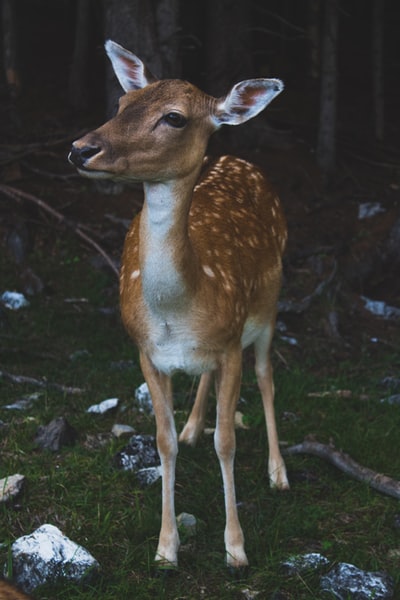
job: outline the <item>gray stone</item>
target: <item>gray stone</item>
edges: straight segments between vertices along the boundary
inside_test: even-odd
[[[112,428],[112,433],[116,438],[122,437],[127,435],[131,435],[135,432],[134,428],[128,425],[120,424],[114,424]]]
[[[30,305],[29,301],[25,298],[23,294],[17,292],[11,291],[5,291],[0,297],[0,302],[7,308],[11,310],[18,310],[22,308],[27,307]]]
[[[282,566],[286,572],[288,574],[292,575],[320,569],[322,567],[329,565],[329,560],[321,554],[317,553],[307,553],[305,554],[292,556],[282,563]]]
[[[4,478],[0,480],[0,502],[6,502],[15,497],[20,493],[25,482],[25,477],[19,474],[15,474]]]
[[[136,477],[140,486],[143,488],[150,486],[162,477],[162,470],[160,465],[155,467],[150,467],[141,469],[136,472]]]
[[[54,419],[46,426],[39,427],[35,441],[38,446],[43,449],[47,449],[55,452],[59,451],[62,446],[68,445],[72,445],[75,441],[77,437],[77,432],[68,422],[64,417],[59,417]]]
[[[345,563],[339,563],[325,576],[321,577],[321,591],[330,593],[339,600],[384,600],[393,598],[393,592],[394,586],[392,578],[388,574],[381,572],[367,572],[362,570],[351,564]]]
[[[196,535],[197,525],[197,521],[194,515],[188,513],[182,512],[177,517],[177,524],[180,531],[187,537],[192,537]]]
[[[90,406],[87,410],[86,412],[89,413],[99,414],[103,414],[117,407],[119,403],[119,399],[117,398],[110,398],[103,401],[98,404]]]
[[[99,563],[89,552],[62,534],[58,528],[49,524],[44,524],[32,533],[16,540],[12,545],[12,559],[13,577],[16,582],[24,591],[29,593],[38,586],[47,583],[53,583],[62,578],[77,582],[85,580],[99,569]]]
[[[135,391],[135,396],[136,404],[140,412],[152,415],[154,414],[152,399],[148,388],[147,383],[142,383]]]
[[[160,459],[157,451],[155,437],[151,435],[133,435],[127,446],[115,456],[115,460],[116,466],[128,471],[137,471],[152,467],[158,467],[160,464]]]

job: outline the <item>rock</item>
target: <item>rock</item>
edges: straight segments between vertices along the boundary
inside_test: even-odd
[[[29,301],[25,298],[23,294],[17,292],[11,291],[5,291],[0,297],[0,302],[7,308],[11,310],[18,310],[22,308],[27,307],[30,305]]]
[[[160,464],[160,460],[156,446],[155,436],[150,435],[133,435],[127,446],[115,456],[115,462],[117,466],[125,470],[134,471],[151,467],[158,467]]]
[[[192,537],[196,535],[197,521],[194,515],[187,513],[183,512],[178,515],[176,521],[177,519],[177,523],[179,530],[183,533],[185,537]]]
[[[370,218],[375,216],[378,214],[385,212],[385,210],[379,202],[368,202],[359,204],[358,215],[358,219],[361,220]]]
[[[86,412],[88,413],[103,414],[117,407],[119,403],[119,399],[117,398],[111,398],[103,401],[98,404],[90,406],[87,410]]]
[[[68,445],[72,445],[75,441],[77,437],[77,432],[68,422],[64,417],[58,417],[52,421],[46,426],[39,427],[35,441],[38,446],[43,449],[47,449],[55,452],[59,451],[62,446]]]
[[[135,432],[134,428],[128,425],[120,424],[114,424],[112,428],[112,433],[116,438],[122,437],[126,435],[131,435]]]
[[[135,391],[135,397],[136,403],[140,412],[152,415],[154,414],[153,406],[151,396],[148,388],[147,383],[142,383]]]
[[[11,546],[12,556],[13,577],[16,582],[25,592],[29,593],[38,586],[47,583],[53,583],[59,579],[64,578],[78,582],[87,578],[99,569],[99,562],[85,549],[69,539],[56,527],[50,524],[44,524],[32,533],[16,540]]]
[[[303,555],[296,555],[291,557],[282,563],[282,567],[283,567],[287,574],[291,575],[317,570],[328,565],[330,561],[325,557],[318,553],[307,553]]]
[[[37,392],[24,396],[18,399],[13,403],[5,406],[2,408],[9,410],[26,410],[30,408],[33,404],[33,403],[39,399],[43,396],[43,392]]]
[[[400,394],[395,394],[386,398],[382,398],[379,402],[384,403],[392,405],[400,405]]]
[[[321,577],[320,587],[322,592],[327,592],[334,595],[338,600],[377,600],[392,599],[394,586],[392,578],[388,574],[381,572],[369,572],[363,571],[352,564],[344,563],[339,563],[325,576]]]
[[[162,470],[160,465],[155,467],[150,467],[141,469],[136,472],[136,478],[140,486],[140,487],[144,488],[149,486],[156,482],[156,481],[162,477]]]
[[[25,477],[19,474],[15,474],[4,478],[0,480],[0,502],[6,502],[15,497],[20,493],[25,482]]]
[[[372,300],[362,295],[361,298],[364,303],[364,308],[369,312],[375,315],[384,319],[400,319],[400,308],[387,305],[387,303],[383,301]]]

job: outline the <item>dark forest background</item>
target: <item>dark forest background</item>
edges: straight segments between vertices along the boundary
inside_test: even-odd
[[[97,126],[115,112],[120,89],[104,55],[104,39],[111,38],[138,54],[158,77],[184,77],[214,96],[222,95],[238,80],[251,77],[279,77],[285,82],[285,90],[266,112],[244,126],[222,130],[213,138],[209,151],[234,153],[259,163],[277,186],[289,221],[288,265],[320,252],[321,247],[337,264],[334,287],[399,305],[400,231],[399,200],[400,181],[399,144],[400,7],[396,0],[148,0],[1,0],[0,137],[0,176],[5,184],[21,187],[26,192],[45,191],[52,207],[58,198],[71,197],[71,182],[81,182],[65,159],[71,142],[84,132]],[[23,212],[24,203],[11,204],[4,198],[0,223],[6,250],[16,228],[33,226],[32,219]],[[359,203],[379,203],[377,215],[363,222],[357,218]],[[129,216],[141,205],[130,194],[128,202],[123,194],[108,200],[113,207],[123,202]],[[73,216],[78,222],[83,218],[82,202],[75,201]],[[93,186],[91,204],[98,207],[98,197],[106,191]]]

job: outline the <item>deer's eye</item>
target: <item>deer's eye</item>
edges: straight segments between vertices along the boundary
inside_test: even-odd
[[[187,123],[187,119],[181,114],[177,112],[170,112],[163,117],[163,120],[169,125],[175,128],[183,128]]]

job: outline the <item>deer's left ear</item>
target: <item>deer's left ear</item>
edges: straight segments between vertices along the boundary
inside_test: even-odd
[[[227,95],[226,97],[218,100],[214,111],[213,120],[217,127],[224,124],[231,125],[237,125],[243,123],[259,114],[283,89],[284,85],[282,81],[278,79],[265,79],[262,78],[243,81],[235,85]]]
[[[157,80],[150,72],[138,57],[115,42],[111,40],[107,40],[105,44],[105,49],[113,67],[115,73],[121,85],[125,92],[140,89]]]

